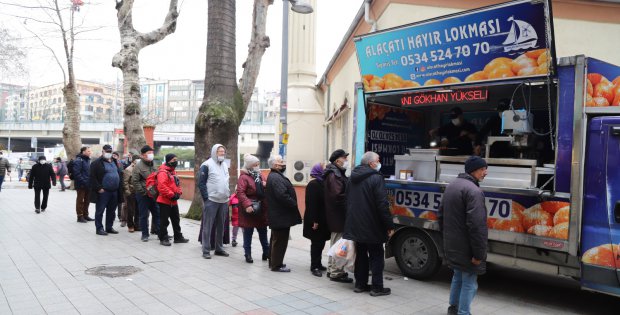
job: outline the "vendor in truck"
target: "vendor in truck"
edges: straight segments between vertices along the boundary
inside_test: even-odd
[[[483,152],[483,147],[487,142],[489,136],[502,136],[502,119],[501,117],[502,113],[510,108],[510,99],[502,99],[499,100],[496,108],[497,114],[487,120],[476,136],[474,151],[474,155],[482,156]],[[509,142],[503,141],[496,142],[491,145],[489,157],[496,158],[505,158],[514,157],[515,153]]]
[[[431,130],[429,134],[431,138],[440,137],[440,146],[443,151],[442,155],[472,155],[473,151],[472,141],[474,140],[477,133],[476,127],[472,124],[464,119],[462,109],[459,107],[453,107],[450,112],[450,122],[438,128]]]

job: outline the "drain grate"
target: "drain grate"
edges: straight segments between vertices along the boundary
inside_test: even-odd
[[[100,266],[98,267],[90,268],[85,271],[86,274],[94,276],[100,276],[114,278],[119,277],[123,277],[131,275],[136,273],[142,271],[142,269],[136,267],[130,266]]]

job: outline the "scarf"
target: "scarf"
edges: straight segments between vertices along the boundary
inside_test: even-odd
[[[322,163],[318,163],[314,165],[311,170],[310,176],[321,182],[323,181],[323,166],[320,164]]]
[[[264,198],[264,188],[262,184],[262,179],[259,171],[255,171],[251,170],[247,172],[249,172],[250,176],[254,179],[256,187],[256,191],[257,199],[259,200]]]

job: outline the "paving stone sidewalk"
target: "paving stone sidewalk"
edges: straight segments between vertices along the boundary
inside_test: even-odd
[[[0,198],[0,314],[240,314],[446,314],[449,289],[449,276],[426,282],[407,280],[400,275],[393,259],[386,261],[385,286],[392,288],[392,296],[376,297],[352,292],[353,285],[337,283],[313,276],[309,272],[309,241],[303,238],[300,226],[294,227],[285,260],[292,273],[275,273],[268,270],[266,262],[260,260],[261,254],[256,233],[254,241],[254,264],[244,262],[242,242],[235,248],[228,246],[229,258],[215,256],[210,260],[202,259],[200,245],[197,241],[199,222],[181,219],[182,232],[191,242],[164,247],[152,235],[149,243],[140,242],[140,233],[129,233],[115,221],[115,227],[121,234],[98,237],[93,223],[75,223],[75,192],[51,189],[48,210],[38,215],[33,210],[33,191],[25,189],[25,183],[5,183]],[[473,312],[477,314],[555,314],[572,312],[539,304],[517,303],[509,297],[481,290],[473,306]],[[135,274],[111,278],[87,274],[87,270],[103,266],[130,266],[140,269]],[[181,201],[181,212],[188,210],[189,202]],[[94,216],[94,206],[90,205],[91,215]],[[240,231],[238,239],[243,240]]]

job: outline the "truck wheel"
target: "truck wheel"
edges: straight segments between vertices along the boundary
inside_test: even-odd
[[[399,235],[394,245],[393,250],[397,264],[404,275],[408,277],[420,280],[427,279],[433,276],[441,266],[441,262],[437,252],[437,249],[433,241],[424,233],[417,231],[406,231]]]

